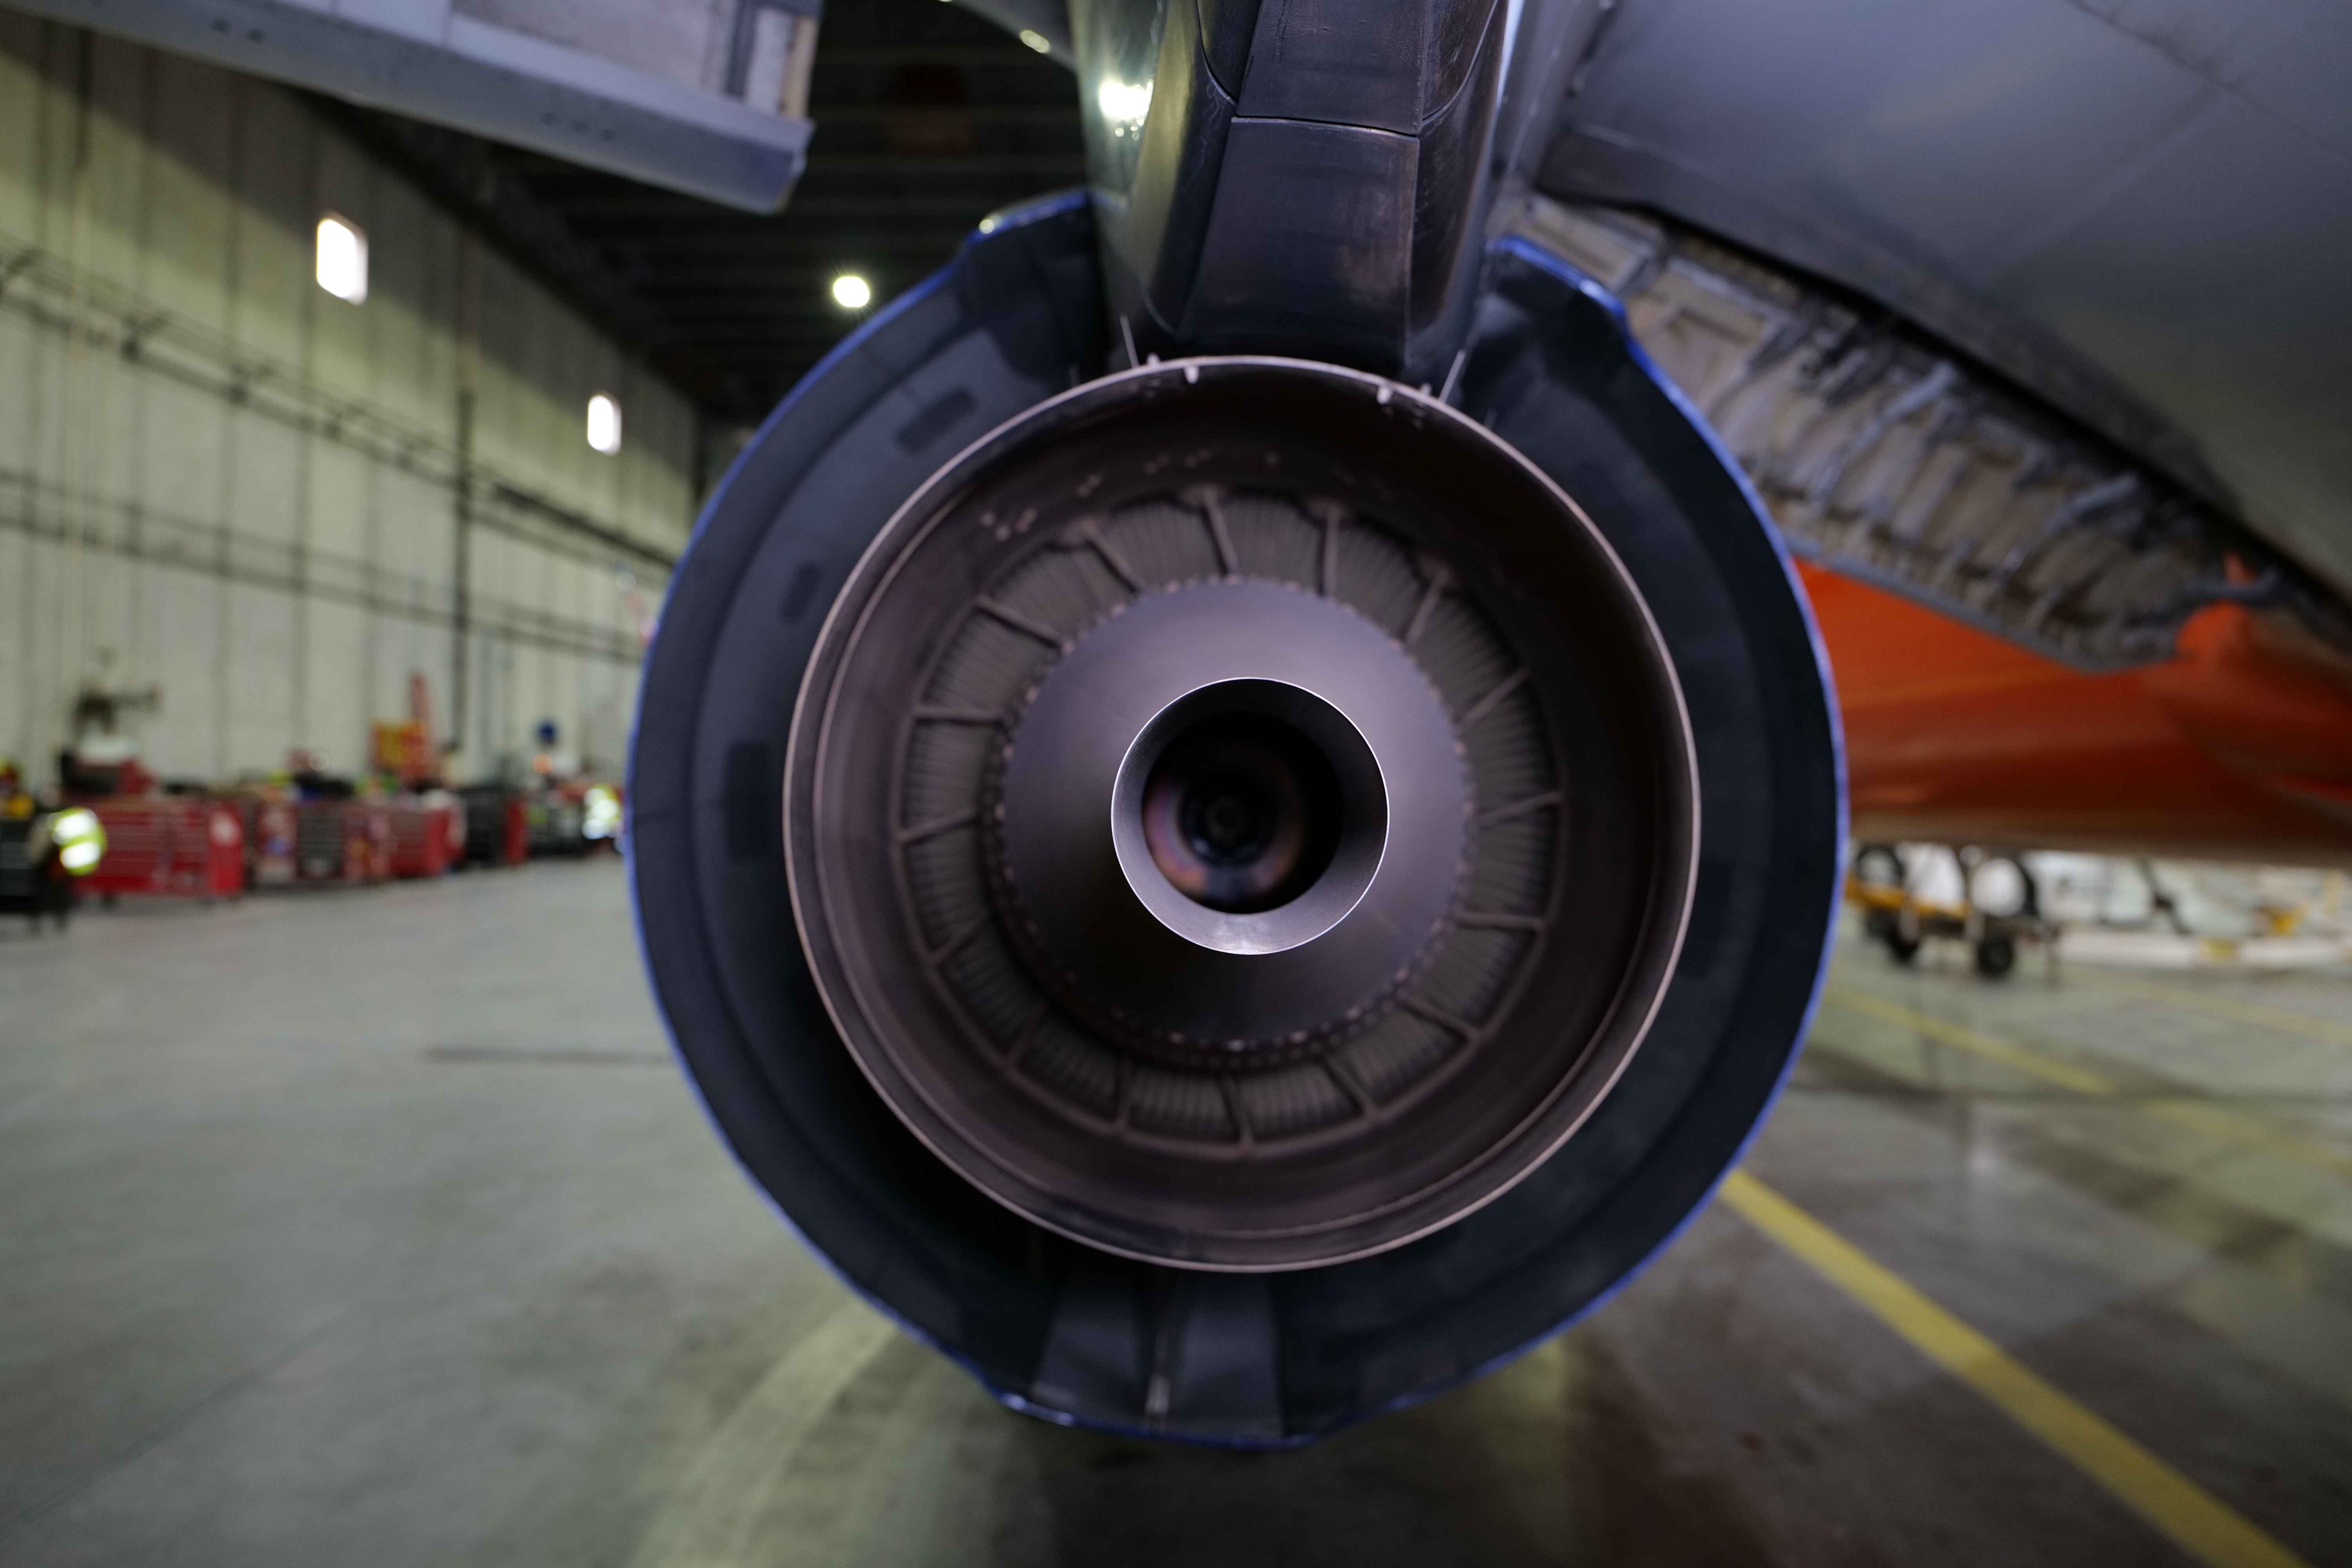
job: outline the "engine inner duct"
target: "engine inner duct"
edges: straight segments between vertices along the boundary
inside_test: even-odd
[[[786,771],[784,843],[798,926],[819,987],[858,1066],[896,1114],[955,1171],[1013,1210],[1093,1247],[1166,1264],[1226,1270],[1299,1269],[1384,1250],[1450,1223],[1505,1191],[1570,1136],[1636,1052],[1670,976],[1689,908],[1699,831],[1690,725],[1656,626],[1609,544],[1545,476],[1455,410],[1370,376],[1303,362],[1234,357],[1143,368],[1051,398],[957,457],[903,505],[855,569],[817,642],[794,714]]]

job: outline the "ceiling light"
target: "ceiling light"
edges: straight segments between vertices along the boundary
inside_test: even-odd
[[[1149,81],[1129,84],[1113,78],[1104,78],[1097,87],[1097,104],[1103,118],[1118,135],[1129,134],[1142,124],[1148,114],[1152,93],[1152,84]]]
[[[316,228],[315,276],[320,287],[336,297],[354,304],[364,301],[367,292],[367,243],[362,230],[347,220],[331,213],[321,216]]]
[[[616,453],[621,446],[622,427],[621,412],[615,399],[598,392],[588,400],[586,414],[586,439],[591,447],[600,453],[610,455]]]
[[[861,310],[870,305],[873,296],[871,286],[866,279],[855,273],[844,273],[832,279],[831,293],[835,303],[845,310]]]
[[[1020,41],[1036,52],[1043,54],[1050,53],[1052,46],[1045,37],[1033,30],[1024,29],[1018,35]]]

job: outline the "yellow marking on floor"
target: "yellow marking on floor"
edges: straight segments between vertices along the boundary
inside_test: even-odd
[[[2116,1095],[2122,1086],[2098,1072],[2060,1062],[2014,1044],[1843,985],[1825,986],[1823,996],[1838,1005],[1906,1028],[2039,1079],[2084,1095]]]
[[[1726,1178],[1719,1194],[1738,1214],[1872,1313],[1911,1345],[1977,1392],[2181,1548],[2214,1568],[2306,1568],[2305,1561],[2131,1438],[2008,1354],[2000,1346],[1763,1183],[1740,1170]]]
[[[2068,968],[2068,978],[2079,978],[2101,987],[2200,1012],[2218,1018],[2253,1024],[2330,1044],[2352,1047],[2352,1027],[2290,1010],[2208,994],[2195,989],[2098,973],[2079,964]]]
[[[1845,986],[1824,986],[1823,997],[1837,1005],[1895,1025],[2061,1088],[2093,1098],[2124,1096],[2126,1086],[2099,1072],[2065,1063],[2018,1045]],[[2352,1154],[2281,1130],[2267,1121],[2223,1107],[2192,1101],[2129,1100],[2124,1102],[2141,1113],[2239,1142],[2334,1176],[2352,1177]]]
[[[735,1568],[768,1554],[755,1550],[757,1533],[774,1494],[787,1479],[800,1448],[837,1396],[898,1335],[890,1322],[861,1302],[845,1300],[775,1363],[708,1439],[639,1538],[632,1568]]]

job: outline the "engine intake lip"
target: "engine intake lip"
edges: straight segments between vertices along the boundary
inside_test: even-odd
[[[952,1170],[1027,1218],[1105,1251],[1192,1268],[1257,1271],[1316,1268],[1403,1245],[1489,1204],[1542,1163],[1591,1113],[1640,1047],[1674,967],[1692,900],[1699,832],[1690,724],[1664,642],[1622,564],[1566,495],[1509,447],[1444,403],[1374,377],[1306,362],[1234,357],[1152,365],[1079,386],[1014,418],[950,462],[899,509],[852,574],[818,637],[793,713],[782,805],[795,922],[823,999],[856,1064],[891,1110]],[[1138,897],[1141,868],[1121,859],[1111,802],[1122,779],[1150,776],[1135,742],[1191,694],[1234,679],[1286,686],[1336,710],[1371,753],[1388,817],[1372,875],[1348,903],[1342,846],[1306,897],[1314,917],[1259,923],[1260,952],[1195,942]],[[1252,658],[1185,668],[1102,729],[1079,800],[1095,854],[1083,897],[1116,894],[1134,925],[1187,958],[1276,970],[1363,927],[1395,926],[1381,963],[1349,968],[1350,985],[1270,987],[1306,1010],[1189,1025],[1129,1005],[1103,963],[1055,962],[1090,934],[1086,902],[1038,897],[1022,834],[1024,752],[1049,773],[1069,745],[1024,736],[1065,674],[1164,615],[1251,603],[1253,623],[1297,655],[1324,633],[1355,649],[1319,668]],[[1382,700],[1356,705],[1331,681],[1388,660]],[[1381,713],[1421,715],[1418,742],[1382,738]]]

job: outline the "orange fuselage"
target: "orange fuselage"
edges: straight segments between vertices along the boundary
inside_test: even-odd
[[[1833,571],[1801,568],[1833,667],[1845,728],[1854,837],[2352,866],[2352,665],[2280,622],[2229,604],[2207,608],[2185,626],[2173,660],[2116,674],[2088,675]]]

